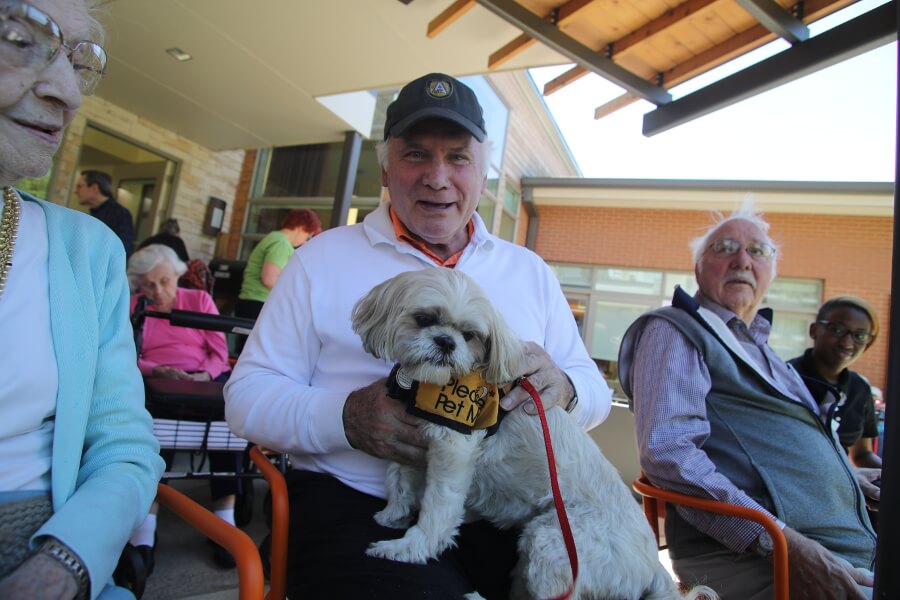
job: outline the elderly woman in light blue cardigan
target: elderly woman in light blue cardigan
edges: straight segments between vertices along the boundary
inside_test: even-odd
[[[129,291],[124,272],[124,250],[115,235],[96,219],[37,199],[19,191],[25,211],[38,208],[45,218],[47,230],[57,234],[48,238],[49,327],[58,377],[53,424],[49,476],[53,515],[29,538],[32,549],[39,549],[50,539],[61,541],[80,559],[89,577],[93,598],[108,584],[120,554],[132,531],[141,523],[154,496],[164,466],[152,428],[152,421],[144,406],[144,388],[136,362],[136,354],[128,316]],[[3,396],[4,385],[0,384],[0,411],[4,420],[15,416]],[[33,373],[46,373],[47,365],[34,365]],[[5,290],[2,303],[11,290]]]
[[[110,585],[112,574],[128,537],[147,512],[163,468],[144,397],[128,315],[129,296],[123,247],[111,230],[93,217],[38,200],[11,187],[24,178],[46,174],[66,127],[85,94],[91,93],[105,65],[105,54],[98,44],[100,31],[83,0],[12,0],[4,2],[0,51],[0,327],[4,350],[0,363],[0,537],[0,598],[57,599],[130,596],[129,592]]]

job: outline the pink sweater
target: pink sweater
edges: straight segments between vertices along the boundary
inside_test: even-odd
[[[142,346],[138,361],[140,372],[146,376],[151,375],[154,368],[158,366],[168,366],[187,371],[207,371],[213,379],[230,369],[225,335],[220,332],[172,326],[167,320],[151,317],[144,319]],[[201,290],[178,288],[173,308],[177,309],[214,314],[219,314],[211,296],[205,291]],[[131,309],[132,313],[139,295],[131,295]]]

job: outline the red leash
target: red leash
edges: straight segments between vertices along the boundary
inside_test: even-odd
[[[555,459],[552,447],[549,429],[545,413],[540,396],[532,383],[525,378],[521,378],[519,383],[529,394],[535,403],[541,422],[546,451],[548,459],[551,486],[556,510],[568,556],[572,572],[572,582],[567,590],[560,596],[551,600],[564,600],[570,597],[573,593],[578,574],[578,558],[573,535],[568,520],[558,482]]]

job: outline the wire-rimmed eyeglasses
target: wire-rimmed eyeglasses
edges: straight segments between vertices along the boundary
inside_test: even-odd
[[[759,261],[770,260],[774,257],[776,250],[774,246],[766,242],[754,240],[743,246],[739,241],[729,238],[723,238],[710,243],[707,247],[714,254],[718,256],[732,256],[745,249],[752,258]]]
[[[836,323],[825,320],[818,320],[817,324],[823,325],[828,333],[833,336],[840,339],[849,333],[854,343],[861,345],[868,344],[872,339],[872,333],[864,329],[852,330],[842,324]]]
[[[73,67],[81,94],[87,96],[92,94],[105,71],[107,59],[104,49],[97,43],[86,40],[78,41],[70,46],[65,42],[59,25],[46,13],[24,2],[17,0],[0,0],[0,61],[16,67],[40,69],[51,63],[62,49]]]

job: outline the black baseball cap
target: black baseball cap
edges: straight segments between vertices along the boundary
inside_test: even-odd
[[[431,73],[409,83],[402,88],[397,98],[388,106],[383,138],[400,137],[413,125],[425,119],[444,119],[454,122],[472,134],[479,142],[483,142],[486,134],[482,108],[473,90],[453,77],[440,73]]]

